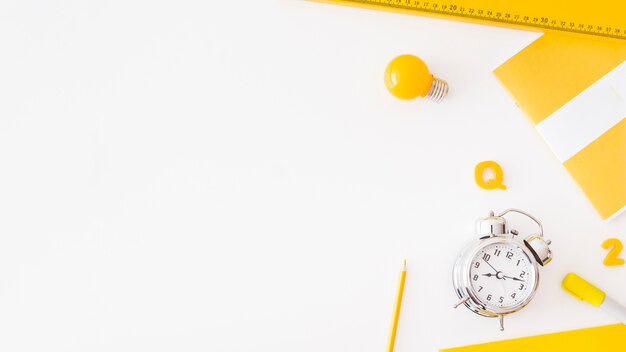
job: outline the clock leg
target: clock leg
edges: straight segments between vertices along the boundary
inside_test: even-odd
[[[471,297],[466,297],[464,298],[457,303],[453,305],[453,308],[456,308],[461,305],[468,301],[470,298]]]
[[[504,315],[499,315],[500,327],[500,331],[504,331]]]

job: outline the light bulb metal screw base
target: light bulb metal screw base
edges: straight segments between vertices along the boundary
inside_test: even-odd
[[[426,98],[431,100],[437,102],[441,101],[448,93],[449,89],[447,82],[438,78],[433,76],[433,81],[431,86],[428,92],[425,97]]]

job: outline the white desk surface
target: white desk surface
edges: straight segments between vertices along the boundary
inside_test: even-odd
[[[440,348],[612,323],[609,316],[566,295],[559,286],[568,271],[578,272],[626,304],[626,267],[604,267],[601,241],[614,236],[626,241],[626,215],[605,224],[491,71],[540,34],[300,1],[227,2],[196,1],[28,2],[13,0],[0,5],[0,345],[1,351],[384,351],[398,272],[403,257],[410,265],[395,351],[435,351]],[[481,318],[464,309],[453,310],[452,263],[461,248],[473,238],[474,219],[508,207],[520,207],[542,219],[556,257],[543,271],[538,296],[526,309],[506,319],[507,331],[499,332],[496,320]],[[381,77],[388,60],[401,53],[419,54],[435,74],[448,81],[452,90],[443,103],[395,100],[386,90]],[[483,191],[473,183],[474,164],[488,158],[502,163],[507,191]]]

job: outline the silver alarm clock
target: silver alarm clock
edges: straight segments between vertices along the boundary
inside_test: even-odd
[[[543,238],[543,228],[541,224],[536,218],[525,212],[517,209],[508,209],[496,216],[492,211],[489,216],[478,220],[476,224],[476,231],[479,239],[471,243],[463,250],[454,264],[453,277],[453,282],[456,293],[460,300],[453,308],[464,305],[473,312],[486,317],[498,317],[500,321],[500,330],[504,330],[504,316],[518,311],[527,305],[532,299],[537,289],[539,281],[539,265],[544,266],[552,260],[552,254],[549,246],[551,242]],[[516,212],[526,216],[534,221],[539,227],[539,234],[531,235],[522,240],[518,239],[519,233],[515,230],[508,230],[507,220],[502,216],[511,212]]]

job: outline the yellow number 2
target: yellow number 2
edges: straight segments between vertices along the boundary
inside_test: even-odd
[[[609,238],[601,244],[604,249],[610,249],[609,253],[608,253],[603,262],[607,266],[615,266],[622,265],[625,263],[624,259],[618,257],[623,248],[622,242],[618,239],[614,238]]]

